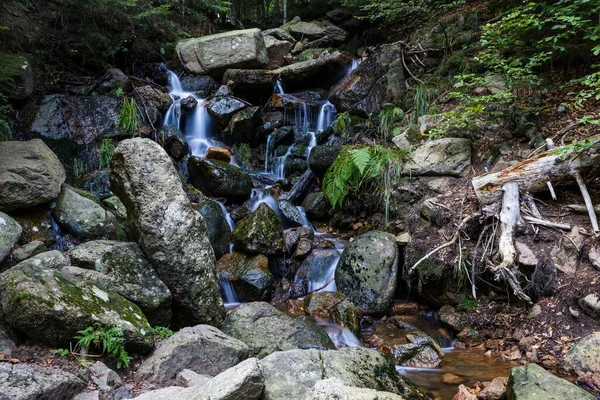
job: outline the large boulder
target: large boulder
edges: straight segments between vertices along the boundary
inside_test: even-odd
[[[245,108],[248,104],[236,98],[230,97],[217,97],[207,103],[207,109],[208,113],[216,119],[219,123],[222,128],[225,128],[228,124],[231,118],[231,117]]]
[[[233,252],[222,257],[217,263],[217,270],[219,278],[231,282],[240,301],[245,302],[266,300],[271,290],[273,283],[273,277],[268,268],[269,259],[262,254],[251,256],[241,253]]]
[[[248,357],[250,351],[247,345],[240,341],[226,335],[214,327],[206,325],[197,326],[184,328],[169,338],[160,343],[152,355],[143,362],[136,373],[139,378],[149,380],[156,383],[166,382],[174,379],[183,369],[188,369],[202,375],[214,376],[236,365]]]
[[[471,141],[468,139],[456,138],[443,138],[430,141],[419,147],[412,153],[412,160],[403,167],[404,172],[408,175],[414,176],[425,175],[435,175],[460,176],[463,171],[471,164]]]
[[[204,76],[191,76],[187,75],[189,76],[184,76],[181,80],[182,90],[189,92],[193,92],[201,98],[205,99],[211,96],[215,92],[219,89],[219,83],[215,79],[210,76],[202,75]]]
[[[81,240],[108,239],[117,239],[118,235],[118,223],[115,217],[111,212],[107,211],[95,202],[81,195],[67,185],[63,185],[63,188],[57,200],[50,205],[51,213],[62,229]]]
[[[187,164],[191,183],[205,195],[217,197],[224,197],[230,200],[241,202],[249,198],[252,190],[252,180],[249,174],[245,171],[238,167],[222,161],[210,160],[194,156],[188,158]]]
[[[274,352],[295,349],[335,349],[335,346],[325,331],[309,319],[305,317],[293,318],[287,315],[265,302],[254,302],[240,305],[228,315],[222,327],[223,332],[246,343],[250,348],[252,354],[262,358]]]
[[[386,357],[377,351],[364,348],[354,347],[331,351],[307,350],[295,350],[273,353],[259,362],[265,381],[265,386],[262,398],[263,400],[312,399],[309,395],[317,382],[325,379],[334,378],[339,379],[349,386],[374,389],[401,395],[404,400],[424,400],[429,398],[413,384],[397,372],[393,363]]]
[[[7,400],[63,399],[72,399],[86,388],[86,383],[78,377],[68,372],[44,366],[39,366],[24,364],[18,364],[0,363],[0,399]]]
[[[402,63],[402,45],[394,43],[384,45],[371,55],[333,87],[330,91],[329,99],[340,112],[349,110],[370,113],[381,111],[386,103],[394,103],[403,101],[406,91],[404,67]]]
[[[145,316],[137,306],[116,293],[104,290],[95,285],[78,282],[71,282],[61,271],[30,265],[27,260],[0,275],[0,305],[6,324],[16,332],[34,341],[58,347],[67,347],[77,332],[97,323],[107,326],[121,328],[124,333],[126,348],[142,353],[150,352],[154,346],[152,330]]]
[[[314,147],[313,147],[310,153],[308,162],[311,170],[316,175],[322,177],[324,176],[326,172],[336,159],[341,151],[343,146],[339,145],[319,145]]]
[[[0,212],[0,263],[2,263],[7,256],[8,256],[21,235],[22,229],[18,222],[6,214]]]
[[[268,35],[264,35],[264,39],[269,59],[269,62],[267,66],[268,69],[275,69],[282,66],[285,57],[292,49],[294,45],[293,43],[287,40],[280,40],[273,36]]]
[[[228,32],[180,41],[175,48],[186,71],[196,74],[208,74],[220,78],[226,70],[232,68],[265,68],[269,61],[267,50],[260,29],[248,29]]]
[[[224,314],[224,309],[215,270],[215,258],[207,233],[207,229],[201,215],[193,209],[182,187],[181,182],[169,157],[159,145],[147,139],[136,138],[122,141],[115,151],[111,160],[111,189],[121,200],[127,209],[129,227],[140,246],[157,272],[160,278],[172,292],[178,322],[184,326],[199,323],[220,324]]]
[[[317,220],[324,220],[328,218],[331,210],[332,210],[331,206],[325,197],[322,192],[314,192],[307,195],[303,202],[302,206],[305,210],[307,215],[310,219]]]
[[[262,120],[260,107],[248,107],[233,116],[223,134],[225,141],[229,143],[246,143],[252,146],[258,145],[265,138],[259,134],[259,128],[262,124]]]
[[[261,203],[256,210],[238,222],[232,234],[232,241],[236,249],[243,252],[254,254],[276,255],[282,253],[284,245],[283,236],[283,229],[281,221],[275,212],[265,203]]]
[[[66,139],[78,145],[87,145],[104,136],[120,136],[125,135],[125,131],[119,126],[118,121],[121,110],[120,100],[114,97],[100,95],[96,96],[77,96],[58,94],[43,96],[34,121],[31,127],[31,131],[47,139],[58,140]]]
[[[563,358],[563,368],[567,371],[579,375],[584,375],[588,373],[600,374],[600,360],[598,357],[600,350],[600,332],[594,332],[582,338]]]
[[[272,92],[274,86],[277,80],[277,76],[266,70],[254,70],[235,69],[231,70],[227,70],[222,81],[226,82],[229,87],[237,93],[239,92],[248,93],[251,91],[265,91]]]
[[[117,293],[139,306],[148,320],[152,325],[169,326],[171,321],[171,293],[167,287],[159,278],[156,272],[136,243],[108,241],[92,241],[79,245],[68,252],[73,266],[64,267],[61,271],[66,274],[100,286]]]
[[[528,366],[512,367],[507,386],[507,396],[508,400],[547,400],[551,399],[562,400],[569,400],[573,399],[584,400],[594,400],[596,397],[566,380],[557,377],[536,364],[529,364]]]
[[[207,226],[208,236],[217,260],[221,258],[224,254],[228,252],[230,240],[232,232],[231,228],[222,210],[221,206],[218,202],[210,200],[205,202],[196,209],[202,216]]]
[[[361,311],[365,313],[385,313],[390,307],[396,287],[398,267],[399,251],[394,236],[383,232],[371,231],[357,238],[345,248],[338,263],[335,275],[338,290],[346,295],[357,307]]]
[[[9,141],[0,143],[0,211],[8,211],[43,204],[55,199],[59,194],[66,177],[64,168],[54,153],[39,138],[25,142]]]

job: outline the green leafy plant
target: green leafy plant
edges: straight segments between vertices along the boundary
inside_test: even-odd
[[[378,130],[380,134],[380,138],[385,141],[388,141],[399,133],[400,129],[399,124],[404,118],[404,111],[400,108],[389,105],[382,110],[379,114],[379,126]]]
[[[64,357],[68,355],[71,352],[67,349],[61,348],[53,351],[53,355],[56,356]]]
[[[334,133],[338,136],[344,138],[349,138],[351,131],[352,118],[349,112],[344,112],[337,115],[333,124]]]
[[[115,96],[118,97],[122,97],[124,96],[124,92],[122,88],[117,88],[115,91]]]
[[[140,124],[140,117],[139,117],[137,104],[133,98],[126,97],[123,101],[122,110],[118,118],[118,124],[131,136],[136,136],[139,134]]]
[[[158,326],[154,326],[153,329],[154,335],[159,337],[163,339],[166,339],[174,335],[173,331],[166,327]]]
[[[322,185],[323,193],[325,197],[334,208],[340,208],[349,192],[353,191],[356,193],[369,186],[378,184],[382,180],[381,173],[388,164],[392,161],[404,162],[409,159],[410,153],[406,150],[393,150],[383,146],[354,146],[346,145],[342,150],[334,162],[325,174]]]
[[[131,360],[124,347],[125,340],[123,330],[118,327],[106,327],[99,323],[92,325],[83,330],[77,332],[78,334],[74,338],[78,340],[78,345],[84,348],[88,349],[92,346],[96,347],[109,356],[116,358],[117,364],[117,368],[128,367]]]
[[[458,305],[458,307],[463,309],[468,312],[472,312],[473,311],[478,307],[478,303],[477,300],[466,298],[465,300],[461,301]]]
[[[102,169],[109,167],[110,160],[115,149],[115,147],[112,138],[106,137],[102,139],[99,145],[100,164],[99,168]]]
[[[246,164],[250,164],[251,156],[251,150],[248,144],[246,143],[237,143],[232,146],[232,149],[238,156],[241,160],[243,162]]]

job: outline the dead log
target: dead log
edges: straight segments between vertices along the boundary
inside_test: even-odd
[[[310,170],[307,170],[298,180],[294,185],[290,191],[282,195],[281,199],[292,201],[295,201],[304,196],[309,189],[312,185],[315,177],[314,173]]]
[[[471,180],[476,195],[481,205],[491,204],[502,199],[503,194],[503,186],[507,183],[514,182],[518,184],[520,190],[524,192],[534,192],[548,189],[547,182],[558,182],[574,178],[576,172],[585,170],[600,162],[600,136],[595,136],[588,139],[594,144],[588,149],[582,151],[573,144],[552,149],[516,164],[501,171],[476,177]]]

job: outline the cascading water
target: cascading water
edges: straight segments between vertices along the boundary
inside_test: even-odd
[[[225,306],[227,308],[233,307],[239,305],[240,303],[236,293],[231,282],[225,279],[221,279],[219,282],[222,296],[224,300]]]
[[[342,252],[339,250],[337,250],[338,256],[332,259],[329,265],[323,271],[322,275],[315,279],[307,281],[307,292],[309,293],[313,292],[332,291],[336,291],[337,287],[335,281],[335,271],[340,257]]]
[[[235,228],[235,223],[230,214],[227,210],[223,203],[217,201],[228,224],[229,224],[231,230],[232,232]]]
[[[181,130],[181,100],[191,96],[198,102],[192,112],[188,117],[185,125],[184,134],[187,141],[191,149],[192,155],[201,157],[205,155],[207,148],[216,145],[209,138],[208,132],[210,131],[210,117],[205,106],[205,100],[197,96],[193,93],[184,91],[178,76],[173,72],[169,70],[168,74],[170,89],[169,94],[172,98],[173,102],[165,116],[163,125],[172,125]]]
[[[328,101],[321,105],[317,121],[316,133],[321,132],[332,124],[337,111],[334,105]]]
[[[280,80],[277,80],[274,89],[274,93],[279,94],[285,94],[282,84]]]

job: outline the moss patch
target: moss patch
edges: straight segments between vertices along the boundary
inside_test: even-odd
[[[24,72],[23,66],[27,64],[27,60],[24,56],[16,54],[4,53],[0,52],[0,82],[6,82],[16,77],[21,76]]]

